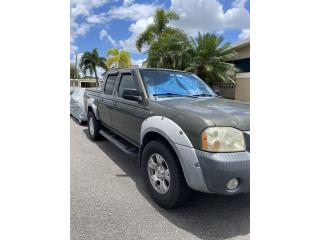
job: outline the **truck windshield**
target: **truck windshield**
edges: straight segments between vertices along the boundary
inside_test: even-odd
[[[174,71],[158,70],[144,69],[139,71],[140,72],[148,92],[149,96],[172,97],[183,97],[187,96],[198,97],[211,97],[216,95],[202,80],[195,75],[190,73]]]

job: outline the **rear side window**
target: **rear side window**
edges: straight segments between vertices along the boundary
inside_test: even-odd
[[[128,73],[130,74],[123,74],[121,77],[118,93],[118,96],[122,98],[123,98],[123,91],[126,89],[134,89],[138,90],[137,84],[136,83],[132,75],[132,74]]]
[[[113,91],[113,86],[114,88],[115,81],[117,77],[117,75],[108,75],[107,80],[106,78],[106,83],[105,87],[104,92],[106,95],[111,95]]]

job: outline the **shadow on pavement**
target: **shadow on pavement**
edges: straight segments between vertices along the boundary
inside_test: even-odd
[[[78,125],[83,126],[87,125],[87,121],[82,121],[80,124],[79,120],[70,114],[70,119],[71,119]]]
[[[161,214],[172,223],[178,227],[202,239],[224,239],[249,234],[250,230],[250,195],[248,194],[229,196],[207,194],[196,192],[190,202],[179,208],[168,210],[162,208],[155,203],[149,196],[145,188],[140,172],[141,170],[138,164],[138,160],[125,154],[111,143],[106,140],[95,142],[99,148],[116,164],[126,173],[116,177],[130,177],[135,181],[137,189],[150,204]],[[82,130],[86,135],[88,134],[87,129]]]

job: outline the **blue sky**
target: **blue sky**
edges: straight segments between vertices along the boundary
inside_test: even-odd
[[[197,32],[208,32],[223,35],[227,42],[234,43],[250,36],[250,2],[247,0],[158,0],[154,1],[146,0],[71,0],[71,48],[70,61],[74,62],[76,51],[79,57],[84,51],[90,51],[94,48],[98,48],[99,54],[105,58],[107,49],[115,47],[126,50],[130,53],[134,64],[141,64],[144,59],[146,59],[146,55],[138,52],[135,48],[135,39],[145,28],[148,24],[152,23],[152,16],[154,12],[158,7],[162,7],[166,9],[173,9],[180,15],[180,19],[171,23],[171,25],[181,28],[192,36],[196,36]]]

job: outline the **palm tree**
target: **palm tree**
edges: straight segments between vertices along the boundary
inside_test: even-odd
[[[148,55],[148,67],[164,68],[180,70],[184,70],[189,64],[191,59],[191,55],[189,53],[190,47],[190,43],[187,35],[178,32],[173,34],[169,34],[165,33],[156,41],[151,44],[149,50],[147,51]]]
[[[111,48],[113,49],[108,49],[107,53],[108,57],[107,60],[107,64],[109,68],[114,67],[123,68],[127,68],[131,67],[131,59],[129,54],[127,51],[121,50],[120,51],[116,48]]]
[[[85,76],[88,71],[89,71],[90,75],[94,74],[96,81],[97,86],[99,86],[99,80],[97,74],[97,67],[101,67],[105,70],[109,69],[108,68],[106,63],[106,59],[102,57],[100,57],[98,53],[97,48],[95,48],[91,51],[93,52],[84,52],[80,60],[79,68],[80,67]]]
[[[234,81],[227,73],[227,71],[235,71],[239,70],[233,64],[228,62],[236,54],[234,50],[231,49],[231,45],[228,43],[222,44],[223,40],[224,40],[222,36],[217,36],[213,34],[208,33],[204,34],[199,33],[197,39],[192,39],[190,52],[192,59],[190,65],[186,70],[192,72],[196,74],[201,78],[205,80],[209,85],[215,80],[225,82],[231,81],[234,82]]]
[[[136,41],[136,46],[138,51],[141,52],[142,47],[144,44],[151,45],[151,43],[159,39],[164,33],[169,34],[177,33],[178,32],[182,33],[182,31],[176,28],[170,27],[167,25],[171,22],[169,21],[177,20],[180,18],[179,17],[176,12],[175,12],[171,10],[166,11],[163,9],[157,9],[153,17],[154,21],[154,23],[147,26],[146,30],[139,35]]]

